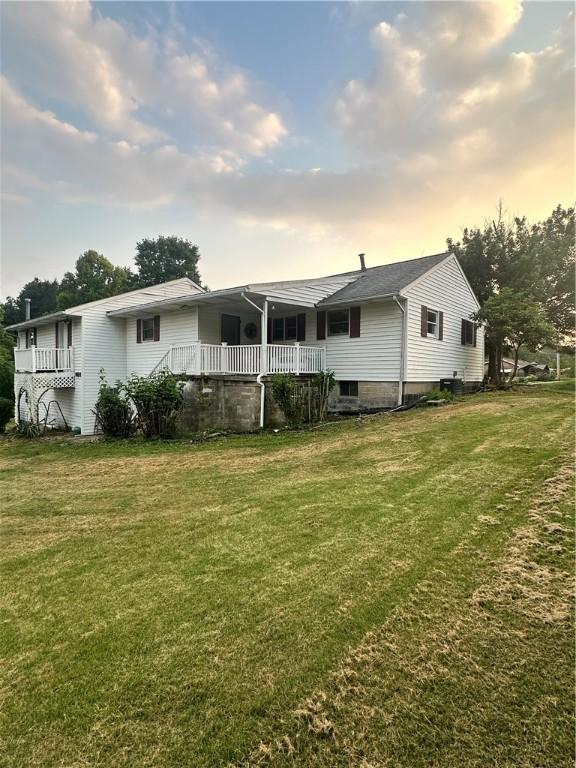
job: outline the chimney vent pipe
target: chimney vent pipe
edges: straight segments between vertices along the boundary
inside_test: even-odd
[[[30,321],[31,317],[31,299],[29,298],[25,298],[25,319]]]
[[[366,271],[365,258],[365,254],[363,253],[361,253],[357,256],[359,256],[360,264],[361,271]]]

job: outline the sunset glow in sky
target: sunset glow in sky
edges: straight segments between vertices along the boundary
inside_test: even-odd
[[[201,275],[212,289],[252,281],[313,276],[357,268],[356,253],[366,252],[369,266],[444,250],[445,239],[494,215],[500,198],[508,212],[543,219],[557,203],[573,204],[574,28],[570,2],[495,2],[91,3],[2,3],[2,263],[0,295],[14,294],[31,277],[60,278],[84,250],[96,248],[116,264],[131,265],[136,240],[168,233],[188,238],[201,247]]]

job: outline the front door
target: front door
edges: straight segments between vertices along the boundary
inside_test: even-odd
[[[240,317],[226,314],[222,314],[221,319],[221,342],[226,343],[229,345],[240,345],[240,332],[241,322]]]
[[[62,350],[70,347],[72,342],[71,335],[71,327],[69,321],[59,321],[56,325],[55,343],[57,350]],[[56,369],[66,367],[67,357],[66,353],[56,351]]]

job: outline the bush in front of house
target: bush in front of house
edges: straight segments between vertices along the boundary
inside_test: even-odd
[[[315,375],[311,380],[303,381],[293,374],[276,374],[272,376],[271,381],[273,398],[282,411],[289,425],[295,427],[303,424],[320,422],[325,419],[329,395],[335,384],[335,379],[333,371],[324,371]]]
[[[124,391],[135,407],[137,424],[146,438],[172,438],[176,436],[178,418],[183,407],[184,399],[181,385],[177,378],[165,370],[149,376],[132,376],[124,386]]]
[[[443,400],[449,402],[454,402],[457,398],[453,393],[448,390],[435,387],[423,394],[425,401],[438,401]]]
[[[120,438],[130,437],[135,431],[136,425],[132,406],[125,392],[124,385],[120,383],[112,386],[106,382],[103,371],[100,371],[100,383],[97,400],[93,412],[96,418],[96,428],[107,437]]]
[[[4,397],[0,397],[0,433],[4,433],[7,424],[12,418],[14,414],[14,404],[13,400]]]

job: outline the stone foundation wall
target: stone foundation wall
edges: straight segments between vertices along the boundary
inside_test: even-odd
[[[427,382],[406,382],[404,385],[404,403],[408,404],[435,387],[439,387],[439,380]],[[475,392],[483,383],[479,381],[468,381],[463,383],[463,394],[469,394]]]
[[[179,425],[181,430],[187,432],[198,432],[208,430],[230,430],[238,432],[254,431],[259,429],[261,388],[254,377],[209,376],[189,378],[184,387],[184,406]],[[273,399],[269,380],[265,380],[265,427],[275,427],[283,425],[285,421],[283,414]]]
[[[329,404],[329,410],[333,412],[352,412],[376,410],[395,407],[398,403],[398,382],[358,381],[358,397],[340,396],[338,383],[330,395]]]
[[[195,432],[210,430],[254,431],[259,429],[261,388],[253,377],[210,376],[189,378],[184,387],[184,406],[179,425],[182,431]],[[328,409],[334,413],[348,413],[372,411],[396,407],[398,403],[398,382],[377,382],[359,381],[358,386],[358,397],[340,397],[338,384],[331,392]],[[265,379],[265,427],[278,427],[285,423],[284,416],[273,398],[269,379]],[[439,384],[435,382],[407,382],[404,386],[404,402],[409,403]],[[467,382],[464,386],[464,392],[476,391],[480,382]],[[307,378],[302,376],[299,380],[304,384]]]
[[[208,377],[204,378],[192,378],[184,385],[184,406],[179,425],[183,431],[195,432],[209,430],[252,431],[259,428],[260,404],[260,387],[255,380],[238,377]]]

